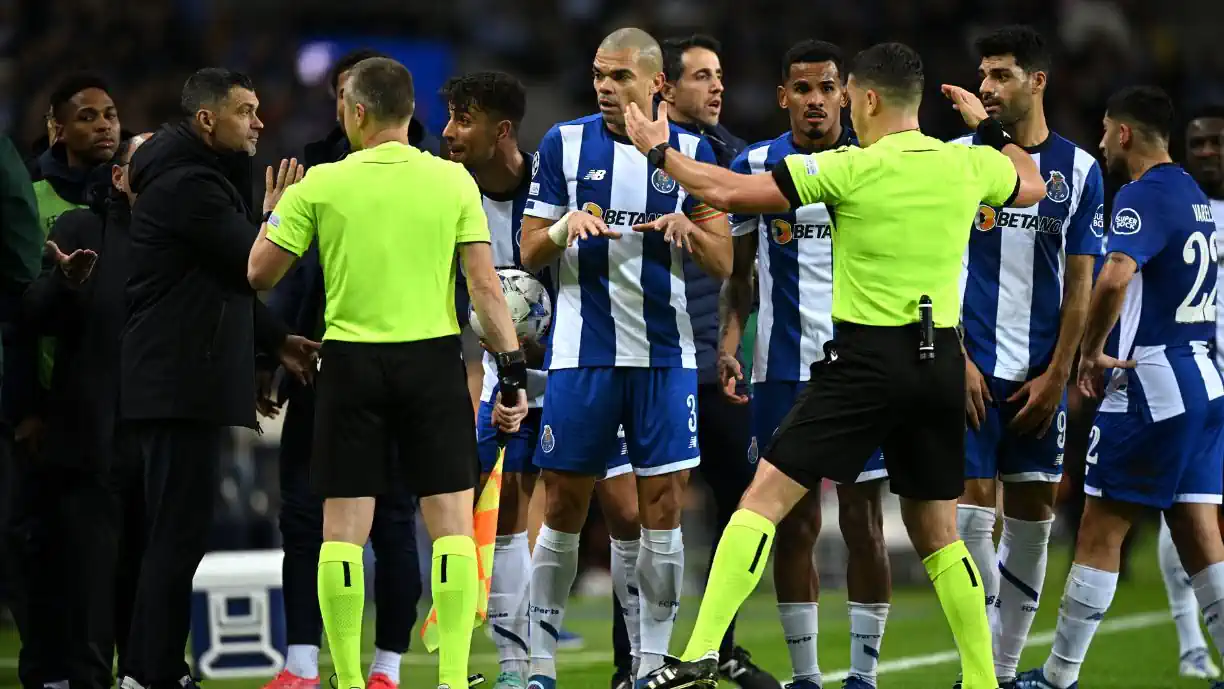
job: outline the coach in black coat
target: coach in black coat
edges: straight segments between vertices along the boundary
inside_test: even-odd
[[[230,426],[256,427],[255,350],[277,355],[288,370],[301,376],[311,367],[316,344],[288,334],[286,327],[263,307],[246,281],[246,259],[257,234],[262,209],[251,201],[252,167],[250,159],[263,126],[256,113],[258,101],[249,78],[223,69],[204,69],[187,79],[181,101],[190,119],[181,124],[165,126],[136,151],[131,162],[131,186],[136,196],[131,221],[130,273],[126,290],[128,316],[120,346],[120,434],[123,451],[138,453],[144,461],[148,534],[129,641],[131,678],[147,689],[184,689],[192,685],[183,655],[190,624],[190,597],[193,575],[205,552],[213,510],[223,436]],[[268,189],[263,206],[271,209],[283,188]]]

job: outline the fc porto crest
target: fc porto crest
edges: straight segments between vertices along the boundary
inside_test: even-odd
[[[555,440],[551,426],[546,424],[543,430],[540,442],[541,448],[545,453],[551,453],[555,446]]]
[[[652,175],[651,182],[655,190],[662,194],[669,194],[676,190],[677,185],[676,181],[660,168],[657,168]]]
[[[1052,170],[1046,183],[1047,194],[1047,198],[1056,203],[1064,203],[1070,196],[1070,186],[1062,173],[1056,170]]]
[[[748,447],[747,459],[750,464],[756,464],[758,460],[759,456],[758,442],[756,437],[752,436],[749,448]]]

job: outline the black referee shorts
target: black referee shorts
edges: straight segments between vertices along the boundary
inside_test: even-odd
[[[882,447],[892,491],[902,497],[925,500],[956,500],[963,491],[965,417],[965,363],[955,329],[937,329],[934,360],[918,360],[919,327],[877,327],[838,323],[834,340],[825,345],[826,359],[812,365],[810,382],[780,425],[763,456],[791,478],[810,489],[817,490],[823,477],[845,484],[852,484],[875,451]]]
[[[313,455],[311,459],[311,485],[314,492],[325,498],[376,497],[393,491],[392,481],[402,481],[402,490],[423,497],[476,488],[479,472],[473,407],[467,387],[458,336],[412,342],[379,344],[328,341],[323,344],[317,382]]]

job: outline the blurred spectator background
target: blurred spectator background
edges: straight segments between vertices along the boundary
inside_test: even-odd
[[[900,40],[917,48],[925,59],[928,93],[922,112],[924,129],[946,139],[963,133],[962,122],[937,92],[942,81],[976,88],[976,65],[971,42],[981,32],[1009,22],[1034,24],[1055,46],[1056,59],[1046,106],[1052,128],[1090,150],[1096,150],[1104,101],[1119,86],[1142,81],[1158,83],[1172,94],[1183,114],[1207,102],[1224,102],[1224,54],[1217,31],[1224,23],[1224,2],[1216,0],[637,0],[107,0],[0,0],[0,125],[31,151],[44,137],[48,95],[62,75],[84,68],[109,79],[125,130],[143,132],[178,116],[178,93],[186,76],[201,66],[224,65],[254,76],[266,129],[260,141],[260,163],[300,153],[305,143],[323,136],[331,128],[335,108],[325,81],[332,62],[348,50],[366,45],[390,53],[410,66],[417,78],[418,115],[433,133],[439,134],[447,116],[435,92],[447,76],[471,69],[498,68],[517,74],[529,87],[529,107],[521,138],[530,150],[550,125],[594,111],[589,62],[600,39],[612,29],[633,24],[661,38],[702,31],[722,40],[726,89],[723,123],[749,142],[776,136],[787,124],[774,99],[782,54],[794,40],[813,37],[838,42],[849,54],[880,40]],[[265,437],[237,433],[218,494],[221,501],[215,545],[222,549],[276,546],[275,429]],[[593,564],[606,557],[606,546],[589,553]],[[700,483],[690,504],[700,510]]]

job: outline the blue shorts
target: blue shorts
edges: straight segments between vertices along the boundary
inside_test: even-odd
[[[1196,503],[1221,504],[1224,491],[1224,396],[1204,406],[1164,420],[1153,422],[1141,411],[1098,413],[1089,440],[1084,494],[1111,500],[1168,509],[1175,503]]]
[[[539,467],[534,464],[534,457],[539,452],[538,443],[542,409],[530,409],[518,432],[507,438],[503,468],[503,473],[523,473],[534,474],[539,472]],[[496,462],[498,454],[497,431],[491,421],[492,402],[481,402],[477,420],[477,444],[482,473],[486,474],[491,472]],[[613,455],[609,458],[607,471],[604,478],[611,478],[631,471],[622,427],[618,434],[618,442]]]
[[[1005,401],[1022,387],[1023,383],[985,376],[993,402],[986,406],[986,417],[979,430],[967,427],[965,479],[999,479],[1005,482],[1060,482],[1063,469],[1063,456],[1067,427],[1066,394],[1061,400],[1053,423],[1042,439],[1032,434],[1016,434],[1006,428],[1023,405],[1023,401],[1010,403]]]
[[[809,383],[798,381],[766,381],[753,384],[751,401],[752,421],[752,437],[748,453],[750,463],[757,463],[759,448],[767,447],[772,437],[786,415],[790,412],[799,394]],[[855,483],[860,483],[889,477],[882,452],[878,449],[871,457],[857,478]]]
[[[538,473],[538,468],[533,465],[532,459],[536,448],[541,412],[539,408],[529,410],[518,431],[506,439],[503,473]],[[492,471],[498,456],[497,430],[492,423],[491,416],[493,403],[481,401],[477,418],[477,447],[482,473],[486,474]]]
[[[635,473],[641,476],[662,475],[696,467],[700,462],[697,429],[697,373],[694,369],[671,368],[601,368],[556,369],[549,374],[536,465],[545,469],[591,475],[606,475],[611,467],[608,457],[619,457],[618,428],[623,425],[625,433],[625,450]]]

